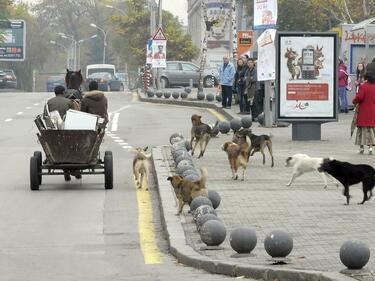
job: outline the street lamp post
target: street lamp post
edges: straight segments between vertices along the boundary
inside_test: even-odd
[[[49,43],[53,45],[59,46],[60,47],[64,49],[66,53],[66,68],[70,68],[69,61],[69,55],[68,48],[62,44],[60,44],[55,41],[51,40]]]
[[[104,40],[103,55],[103,64],[105,64],[106,55],[106,51],[107,41],[106,43],[107,32],[103,29],[97,26],[96,24],[92,23],[89,25],[95,28],[96,28],[102,32],[104,36]]]
[[[81,55],[80,53],[81,49],[80,47],[83,42],[93,39],[97,37],[97,34],[96,34],[84,39],[78,40],[77,44],[78,46],[78,57],[77,62],[78,60],[77,65],[80,70],[81,68],[81,62],[80,64],[81,59]]]
[[[77,68],[77,41],[75,40],[73,35],[67,35],[63,33],[58,33],[62,38],[67,39],[72,41],[72,45],[73,61],[73,67],[75,71]]]
[[[107,8],[115,10],[119,12],[123,15],[126,16],[126,12],[123,10],[118,8],[111,5],[105,5],[106,8],[107,6]]]

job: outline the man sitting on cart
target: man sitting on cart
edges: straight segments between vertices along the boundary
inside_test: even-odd
[[[108,115],[107,110],[108,106],[108,102],[103,92],[98,90],[98,83],[95,81],[91,81],[89,84],[89,92],[85,93],[85,94],[81,102],[81,111],[84,112],[101,116],[105,121],[104,124],[108,123]]]
[[[46,106],[45,104],[44,112],[43,116],[45,117],[49,116],[49,112],[52,112],[56,110],[59,112],[61,119],[64,119],[64,117],[69,109],[74,109],[74,105],[72,100],[69,99],[64,97],[65,91],[65,90],[64,86],[59,85],[55,87],[54,91],[56,96],[48,100]]]

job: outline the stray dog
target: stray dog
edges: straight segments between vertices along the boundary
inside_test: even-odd
[[[343,162],[336,160],[332,160],[325,158],[322,163],[318,170],[320,172],[327,172],[339,181],[344,187],[344,191],[343,193],[347,200],[346,205],[349,205],[350,196],[349,193],[349,186],[362,182],[363,192],[364,195],[363,200],[360,204],[364,204],[366,200],[367,202],[372,196],[372,190],[375,184],[375,169],[369,165],[363,164],[356,165],[347,162]],[[369,198],[368,193],[370,193]]]
[[[255,152],[261,152],[261,153],[263,157],[263,166],[265,163],[265,157],[264,148],[267,146],[270,155],[272,160],[271,167],[274,167],[274,160],[272,150],[272,145],[271,136],[267,135],[259,135],[259,136],[252,133],[251,129],[242,129],[237,132],[239,134],[234,134],[233,138],[233,142],[238,143],[244,142],[244,136],[247,135],[250,139],[251,141],[250,154],[249,156],[253,156]]]
[[[207,176],[208,174],[206,168],[201,168],[201,180],[194,182],[187,180],[182,177],[178,175],[166,178],[171,182],[177,197],[178,201],[178,206],[177,215],[181,214],[183,208],[186,203],[190,204],[194,198],[202,195],[207,197],[207,191],[205,187],[206,183]]]
[[[334,178],[327,173],[325,172],[319,172],[318,169],[321,165],[323,162],[323,158],[317,158],[309,157],[308,155],[304,154],[296,154],[286,159],[286,166],[289,167],[293,167],[293,171],[292,176],[287,186],[291,186],[291,185],[296,178],[300,176],[304,173],[314,171],[318,172],[321,177],[322,177],[324,184],[324,188],[327,188],[327,180],[326,176],[330,178],[336,185],[337,186],[339,185],[335,178]]]
[[[133,160],[133,173],[135,178],[136,184],[136,186],[140,189],[143,185],[143,181],[145,178],[147,183],[148,181],[149,169],[149,159],[151,158],[151,154],[146,154],[148,147],[139,147],[131,149],[130,150],[130,151],[136,153]],[[148,188],[146,185],[146,190],[148,190]]]
[[[238,179],[238,175],[237,171],[240,166],[243,170],[242,175],[242,181],[244,180],[244,176],[249,160],[250,151],[251,145],[251,141],[249,137],[245,135],[245,142],[238,143],[232,142],[229,141],[224,143],[221,148],[222,148],[222,150],[226,152],[228,157],[229,162],[232,172],[232,179],[236,180]],[[234,134],[238,134],[238,131],[237,133]]]
[[[191,132],[191,137],[190,146],[192,149],[192,155],[194,155],[194,152],[198,143],[199,143],[200,147],[200,153],[198,157],[199,158],[203,156],[211,136],[213,136],[213,132],[219,124],[218,120],[215,124],[213,128],[212,128],[207,124],[203,123],[201,120],[202,116],[200,116],[195,114],[191,116],[192,125]],[[193,147],[193,142],[195,139],[195,144]]]

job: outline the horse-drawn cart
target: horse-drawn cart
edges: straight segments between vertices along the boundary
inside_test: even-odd
[[[38,138],[40,143],[45,153],[45,162],[42,158],[42,152],[36,150],[30,160],[30,186],[31,190],[38,190],[42,182],[42,176],[49,175],[63,175],[66,181],[70,180],[71,175],[79,178],[83,175],[104,174],[105,189],[113,189],[113,156],[111,151],[106,151],[102,160],[100,157],[99,148],[105,134],[104,127],[96,131],[92,130],[62,130],[46,129],[42,122],[40,117],[34,121],[39,129]]]

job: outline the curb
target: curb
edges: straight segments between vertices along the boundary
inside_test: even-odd
[[[241,276],[268,281],[341,281],[352,281],[357,280],[337,272],[326,272],[310,270],[302,270],[283,268],[278,268],[270,266],[253,266],[248,264],[212,259],[200,254],[187,244],[180,217],[176,215],[177,203],[175,194],[167,178],[172,172],[170,164],[173,160],[169,146],[160,146],[152,149],[155,176],[158,186],[158,192],[161,209],[162,220],[168,239],[170,253],[177,258],[178,262],[198,269],[202,269],[211,273],[220,274],[231,276]]]

